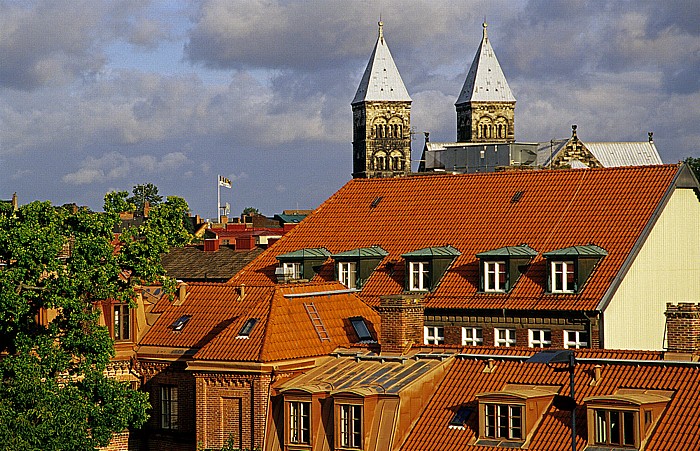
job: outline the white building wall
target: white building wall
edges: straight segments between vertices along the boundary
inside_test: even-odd
[[[608,349],[628,349],[663,350],[664,342],[665,318],[664,314],[666,303],[691,302],[700,303],[700,201],[693,189],[679,189],[674,192],[624,279],[603,313],[603,346]]]

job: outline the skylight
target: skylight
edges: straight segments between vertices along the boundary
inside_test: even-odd
[[[181,331],[191,318],[191,315],[183,315],[174,322],[172,323],[170,327],[175,331]]]
[[[235,338],[249,338],[249,336],[252,331],[252,330],[259,320],[256,318],[249,318],[244,324],[240,330],[237,337]]]
[[[360,341],[374,341],[373,337],[369,330],[364,318],[360,317],[353,317],[349,319]]]
[[[464,405],[459,407],[449,424],[449,428],[464,428],[465,425],[473,409],[468,406]]]

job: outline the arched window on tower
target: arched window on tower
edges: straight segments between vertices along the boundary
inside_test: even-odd
[[[375,170],[382,171],[387,169],[386,155],[382,152],[375,155],[374,159],[375,165]]]

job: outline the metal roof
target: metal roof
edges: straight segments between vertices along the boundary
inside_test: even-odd
[[[372,257],[382,258],[388,255],[388,252],[379,246],[373,246],[367,247],[359,248],[331,255],[332,259],[343,258],[374,258]]]
[[[443,257],[447,256],[449,257],[453,257],[461,255],[460,251],[453,247],[448,245],[449,246],[434,247],[430,247],[417,250],[402,254],[401,256],[405,258],[408,257]]]
[[[306,259],[323,258],[324,260],[331,255],[327,249],[323,248],[305,248],[277,256],[277,259],[283,260],[286,259],[290,260],[293,259]]]
[[[379,35],[375,46],[354,98],[352,104],[368,101],[412,101],[407,91],[384,38],[383,33],[383,23],[379,21]]]
[[[528,257],[534,257],[539,253],[526,244],[522,244],[518,246],[507,246],[496,249],[478,253],[476,255],[477,258],[490,257],[506,256],[507,257],[517,257],[521,256]]]
[[[656,165],[663,164],[654,143],[649,141],[642,142],[585,142],[584,145],[604,167],[627,166]]]
[[[604,249],[596,245],[590,244],[589,245],[573,246],[565,248],[555,250],[544,253],[543,256],[546,258],[552,257],[569,256],[595,256],[599,257],[608,255],[608,252]]]
[[[515,102],[516,100],[509,87],[505,76],[497,59],[494,51],[488,39],[486,30],[487,24],[483,23],[483,37],[481,43],[470,68],[456,104],[478,101],[493,102]]]

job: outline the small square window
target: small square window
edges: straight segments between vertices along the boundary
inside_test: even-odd
[[[547,329],[529,329],[529,341],[528,346],[535,348],[546,348],[551,347],[551,331]]]
[[[465,425],[473,410],[471,407],[462,405],[458,408],[450,422],[449,425],[450,428],[464,428]]]
[[[494,346],[499,346],[510,347],[516,345],[516,338],[515,329],[495,328],[494,331]]]
[[[435,326],[424,326],[424,344],[429,345],[438,345],[444,343],[444,328]]]
[[[483,332],[481,328],[477,327],[462,327],[462,346],[478,346],[483,345]]]
[[[191,319],[191,315],[183,315],[171,324],[171,328],[175,331],[181,331],[190,320]]]
[[[576,331],[566,330],[563,332],[564,336],[564,348],[573,348],[577,349],[582,348],[589,348],[589,337],[588,332],[584,331]]]

